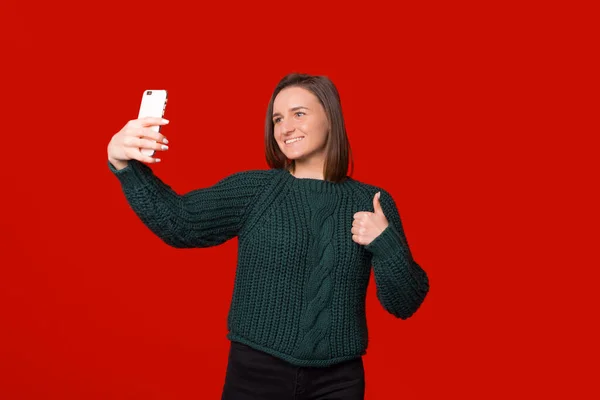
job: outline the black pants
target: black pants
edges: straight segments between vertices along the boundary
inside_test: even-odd
[[[252,348],[239,342],[231,341],[225,381],[221,400],[363,400],[365,391],[364,367],[362,357],[325,367],[302,367],[296,366],[269,354]]]

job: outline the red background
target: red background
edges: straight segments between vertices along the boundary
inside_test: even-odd
[[[550,2],[411,2],[406,4],[287,2],[237,4],[176,2],[21,3],[3,0],[1,7],[3,165],[0,169],[0,399],[220,399],[227,359],[226,318],[233,286],[238,239],[213,248],[180,250],[166,246],[135,217],[106,164],[106,147],[112,135],[137,114],[143,89],[169,89],[165,134],[172,146],[153,171],[179,193],[213,184],[235,171],[264,168],[263,126],[269,95],[280,78],[292,71],[330,76],[340,91],[355,162],[354,178],[387,189],[396,200],[413,255],[430,276],[431,290],[420,310],[407,321],[395,319],[378,304],[372,276],[366,305],[371,338],[365,361],[368,399],[385,399],[593,397],[598,356],[596,279],[591,274],[597,267],[597,149],[590,139],[598,135],[597,114],[597,21],[592,25],[594,13],[572,1],[568,6]]]

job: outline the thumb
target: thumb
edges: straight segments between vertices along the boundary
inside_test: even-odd
[[[378,213],[383,214],[383,211],[380,202],[380,192],[377,192],[374,197],[373,202],[374,213]]]

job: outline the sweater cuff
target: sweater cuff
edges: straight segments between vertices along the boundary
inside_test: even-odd
[[[372,242],[365,246],[366,250],[370,251],[375,256],[387,258],[395,254],[402,249],[402,239],[391,223],[388,224],[388,225]]]
[[[110,170],[119,180],[124,187],[132,187],[144,185],[147,183],[148,179],[153,173],[150,167],[137,160],[128,160],[128,165],[120,170],[116,169],[112,163],[108,161],[108,166]]]

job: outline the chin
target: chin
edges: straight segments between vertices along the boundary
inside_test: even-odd
[[[285,156],[290,160],[298,160],[304,157],[304,155],[303,154],[289,155],[284,153]]]

